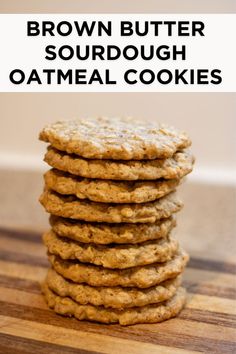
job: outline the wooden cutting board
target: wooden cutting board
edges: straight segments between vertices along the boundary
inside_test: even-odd
[[[44,278],[48,265],[45,249],[42,244],[40,234],[4,229],[0,229],[0,353],[8,354],[57,353],[159,353],[194,353],[198,352],[211,353],[236,353],[236,332],[235,328],[236,314],[235,287],[236,283],[234,263],[217,260],[208,260],[193,256],[186,271],[184,281],[189,293],[189,299],[186,307],[178,317],[160,324],[142,325],[136,325],[128,327],[122,327],[118,325],[105,325],[79,321],[62,317],[47,308],[40,291],[40,283]]]

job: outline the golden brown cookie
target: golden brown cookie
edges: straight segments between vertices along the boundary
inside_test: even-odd
[[[67,237],[73,240],[85,243],[106,244],[113,243],[122,244],[129,243],[133,244],[140,243],[151,240],[155,240],[161,238],[165,238],[172,229],[172,228],[176,226],[176,221],[174,217],[170,217],[165,219],[162,219],[152,224],[123,224],[125,223],[117,224],[93,223],[86,223],[86,222],[63,218],[51,215],[49,219],[51,225],[54,232],[56,232],[58,236]]]
[[[64,278],[52,269],[49,269],[47,274],[46,281],[49,288],[57,295],[63,297],[70,297],[79,304],[85,305],[90,304],[96,306],[103,306],[106,308],[112,308],[121,309],[129,307],[143,306],[168,300],[175,294],[181,282],[181,277],[179,277],[169,280],[150,288],[145,289],[114,287],[94,287],[84,284],[77,284]]]
[[[50,190],[45,189],[40,198],[41,203],[48,212],[54,215],[92,222],[98,222],[119,223],[123,222],[134,223],[153,223],[160,219],[169,217],[174,213],[178,211],[182,208],[183,204],[177,197],[175,193],[173,192],[153,202],[138,204],[113,204],[92,202],[85,200],[81,200],[73,196],[63,196]]]
[[[176,151],[190,146],[191,142],[186,133],[156,122],[141,121],[129,117],[125,118],[113,118],[100,117],[94,118],[79,119],[70,121],[60,121],[45,127],[41,132],[39,138],[44,141],[50,143],[54,148],[70,153],[74,153],[85,158],[100,159],[131,160],[166,158],[172,156]]]
[[[59,170],[83,177],[92,178],[116,180],[123,180],[127,181],[132,180],[154,180],[162,178],[167,179],[180,179],[192,171],[194,160],[193,155],[188,151],[176,152],[172,157],[164,159],[144,160],[139,161],[135,160],[126,161],[118,160],[114,161],[110,160],[101,160],[85,159],[77,155],[69,154],[55,149],[50,146],[43,160],[51,166]]]
[[[130,268],[120,270],[115,268],[115,270],[89,264],[84,264],[77,261],[66,261],[57,256],[49,254],[49,260],[53,268],[64,277],[78,283],[85,283],[94,286],[106,286],[111,287],[115,286],[130,287],[147,288],[158,284],[168,279],[173,278],[182,273],[187,263],[189,258],[186,252],[180,249],[179,252],[168,262]]]
[[[107,309],[103,306],[81,305],[68,297],[60,297],[50,290],[46,282],[42,285],[42,289],[49,307],[54,309],[56,313],[70,317],[73,316],[80,320],[86,320],[107,323],[118,323],[122,325],[130,325],[140,323],[154,323],[161,322],[177,315],[181,310],[185,304],[186,300],[186,290],[180,287],[172,298],[166,301],[156,304],[139,307],[130,308],[123,310],[111,309]]]
[[[175,190],[180,183],[180,179],[149,181],[118,181],[95,179],[88,179],[74,176],[70,174],[66,174],[53,168],[45,173],[44,178],[46,187],[62,195],[74,195],[80,199],[86,199],[97,202],[112,203],[142,203],[156,200],[166,195]]]
[[[165,262],[171,259],[178,249],[178,241],[170,237],[160,239],[153,241],[148,241],[144,243],[136,245],[137,244],[115,245],[101,245],[80,243],[78,242],[59,237],[52,230],[47,232],[43,236],[43,240],[50,254],[55,254],[65,260],[78,260],[84,263],[91,263],[96,265],[100,265],[106,268],[115,268],[122,269],[159,262]]]

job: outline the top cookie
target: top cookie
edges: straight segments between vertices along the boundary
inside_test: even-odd
[[[144,122],[131,118],[110,118],[101,117],[95,118],[79,119],[71,121],[60,121],[45,127],[41,132],[39,138],[44,141],[50,143],[54,148],[79,155],[85,158],[98,159],[127,160],[137,160],[148,159],[167,158],[171,156],[177,151],[185,148],[191,145],[191,142],[187,135],[183,132],[156,122]]]

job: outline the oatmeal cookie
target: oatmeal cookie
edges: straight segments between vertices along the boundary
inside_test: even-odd
[[[172,156],[177,151],[183,149],[191,145],[191,142],[186,133],[156,122],[139,121],[130,117],[122,118],[113,118],[99,117],[97,118],[78,119],[70,121],[59,121],[45,127],[41,132],[39,136],[40,140],[50,143],[54,148],[70,153],[74,153],[85,158],[94,159],[134,160],[165,158]]]
[[[84,263],[90,263],[103,266],[105,268],[115,268],[122,269],[159,262],[165,262],[171,259],[178,249],[178,241],[168,236],[166,239],[160,239],[153,241],[148,241],[141,244],[113,245],[101,245],[80,243],[75,241],[71,241],[65,238],[58,237],[52,230],[47,232],[43,236],[43,241],[50,254],[54,254],[65,260],[78,260]]]
[[[107,244],[113,243],[122,244],[128,243],[133,244],[140,243],[151,240],[155,240],[161,238],[165,238],[172,229],[172,228],[176,226],[176,220],[172,216],[168,218],[159,220],[155,223],[151,224],[130,224],[126,223],[117,224],[91,223],[59,217],[51,215],[49,219],[52,229],[58,236],[67,237],[73,240],[84,243]]]
[[[148,305],[141,307],[135,307],[122,310],[112,309],[108,309],[102,306],[81,305],[68,297],[61,297],[57,295],[51,290],[49,288],[46,282],[42,285],[42,289],[49,307],[54,309],[55,312],[62,315],[71,317],[72,316],[80,320],[87,320],[105,323],[118,323],[121,325],[130,325],[140,323],[154,323],[161,322],[177,315],[181,310],[185,304],[186,300],[186,291],[181,286],[177,291],[175,295],[169,300],[156,304]]]
[[[63,196],[57,193],[47,189],[46,188],[40,198],[40,202],[48,212],[54,215],[63,217],[92,222],[97,222],[120,223],[124,222],[129,223],[154,223],[158,220],[170,217],[173,213],[177,212],[182,208],[183,204],[176,196],[175,191],[153,202],[138,204],[129,203],[121,204],[113,204],[93,202],[79,199],[74,196]]]
[[[90,178],[131,181],[132,180],[154,180],[162,178],[167,179],[180,179],[192,171],[194,162],[194,156],[188,151],[177,151],[172,157],[164,159],[146,160],[137,161],[137,160],[124,161],[120,160],[112,161],[113,160],[86,159],[74,154],[68,154],[62,151],[60,151],[49,146],[44,158],[44,161],[52,167],[62,171],[71,173],[71,174],[83,177]]]
[[[53,268],[64,277],[77,283],[85,283],[94,286],[106,286],[110,287],[117,286],[128,287],[147,288],[158,284],[168,279],[173,278],[182,273],[187,263],[189,258],[187,254],[184,250],[180,250],[170,261],[163,263],[157,263],[150,265],[136,267],[125,269],[115,269],[115,270],[89,264],[84,264],[77,261],[69,261],[63,260],[59,257],[51,254],[49,254],[49,260]]]
[[[62,195],[74,195],[80,199],[86,199],[97,202],[112,203],[142,203],[156,200],[168,194],[172,191],[174,191],[181,181],[180,179],[161,180],[153,181],[117,181],[97,179],[90,179],[74,176],[70,174],[66,174],[56,169],[48,170],[44,175],[44,178],[46,187]]]

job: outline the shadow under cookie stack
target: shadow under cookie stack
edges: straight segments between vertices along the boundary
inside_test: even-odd
[[[39,200],[49,214],[51,229],[43,235],[43,240],[46,245],[51,266],[42,287],[48,305],[58,314],[75,317],[80,320],[86,320],[125,325],[161,322],[177,315],[184,306],[186,299],[186,292],[181,286],[181,276],[189,257],[172,235],[172,230],[176,225],[175,213],[182,209],[182,203],[178,198],[175,191],[185,175],[191,172],[195,160],[187,148],[192,144],[186,134],[173,128],[151,122],[142,122],[128,118],[93,118],[89,119],[59,122],[45,127],[40,134],[40,139],[50,144],[44,159],[52,168],[45,175],[45,189]]]

